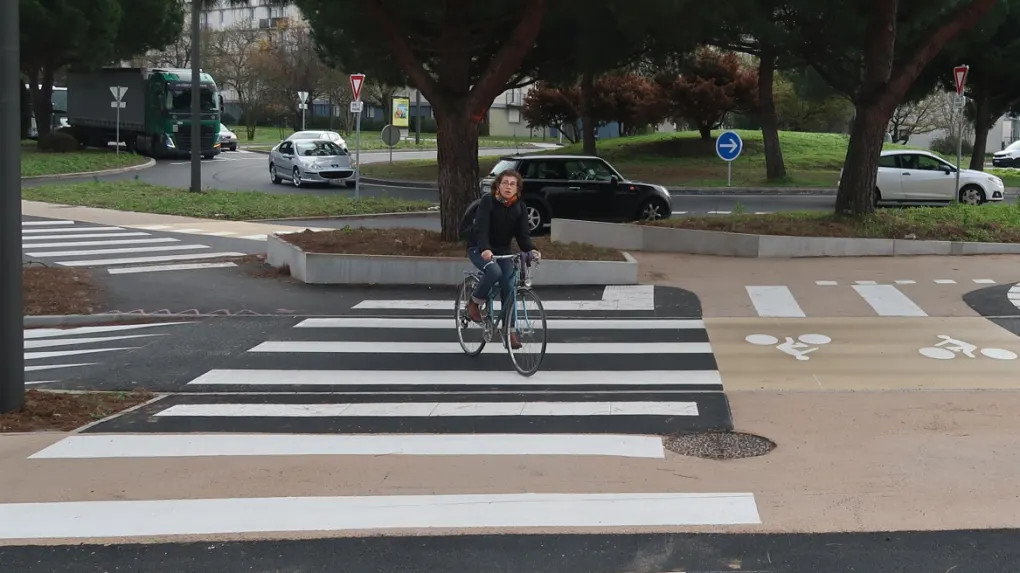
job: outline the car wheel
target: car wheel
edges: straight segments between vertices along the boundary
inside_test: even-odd
[[[548,216],[542,206],[535,204],[530,204],[526,203],[526,213],[528,224],[529,233],[533,233],[542,228],[548,223]]]
[[[880,191],[877,187],[874,189],[873,200],[873,207],[877,208],[882,199],[881,200],[881,195]]]
[[[296,187],[301,187],[300,171],[298,167],[295,167],[292,174],[292,184]]]
[[[640,220],[658,220],[666,217],[669,209],[668,205],[662,199],[653,197],[644,201],[640,206],[637,218]]]
[[[983,189],[975,185],[967,185],[961,189],[959,199],[961,203],[972,205],[979,205],[985,202],[985,195]]]
[[[280,184],[282,180],[277,172],[275,164],[270,164],[269,170],[272,183],[276,184]]]
[[[230,150],[233,152],[236,152],[237,150],[237,146],[238,145],[234,144],[230,146]]]

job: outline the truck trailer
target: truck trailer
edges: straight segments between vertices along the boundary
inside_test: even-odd
[[[128,68],[110,67],[91,72],[69,72],[67,79],[67,112],[68,130],[85,146],[107,148],[110,142],[116,140],[117,122],[117,108],[111,87],[128,88],[123,95],[119,121],[120,139],[128,149],[153,158],[190,156],[192,146],[191,135],[191,70],[163,68]],[[201,132],[201,154],[208,159],[219,153],[219,137],[222,102],[216,83],[208,73],[200,72]]]

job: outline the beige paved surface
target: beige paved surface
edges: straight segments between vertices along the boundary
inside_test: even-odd
[[[655,253],[632,253],[640,263],[640,282],[688,289],[700,296],[705,317],[747,317],[758,316],[744,287],[778,285],[787,286],[807,317],[843,317],[876,316],[875,310],[852,289],[857,280],[893,285],[931,316],[978,316],[961,298],[965,293],[996,284],[1012,284],[1020,282],[1020,255],[1002,255],[939,257],[866,257],[796,259],[760,259]],[[831,281],[836,285],[819,285],[816,281]],[[952,280],[952,284],[939,284],[936,280]],[[910,284],[895,281],[915,281]]]

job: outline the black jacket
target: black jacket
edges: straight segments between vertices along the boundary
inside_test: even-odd
[[[510,208],[497,200],[491,193],[482,197],[476,212],[473,240],[469,242],[468,247],[478,247],[481,251],[490,250],[497,255],[511,254],[511,241],[514,237],[522,251],[530,251],[535,249],[528,228],[527,215],[524,203],[520,198]]]

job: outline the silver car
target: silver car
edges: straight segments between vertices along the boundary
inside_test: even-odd
[[[342,181],[348,187],[354,187],[356,165],[347,151],[333,141],[322,139],[317,140],[298,140],[282,142],[269,153],[269,170],[272,183],[280,183],[283,178],[289,180],[296,188],[306,183],[328,184]]]
[[[334,131],[305,130],[296,132],[287,137],[286,141],[290,141],[304,139],[311,139],[318,140],[322,139],[332,141],[347,150],[348,147],[343,137],[338,133]]]

